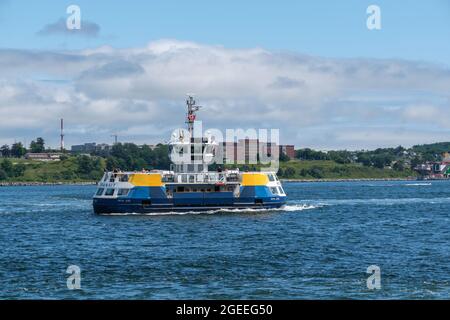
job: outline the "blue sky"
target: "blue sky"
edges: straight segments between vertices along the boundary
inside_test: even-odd
[[[2,0],[0,21],[0,46],[4,48],[64,49],[77,49],[107,44],[116,47],[131,47],[142,46],[153,40],[168,38],[236,48],[261,47],[272,50],[284,50],[299,51],[306,54],[334,57],[368,57],[416,59],[450,63],[450,0],[414,1],[376,1],[372,0],[324,1],[238,1],[234,0],[220,1],[201,0],[187,1],[143,1],[139,0],[119,1],[66,1],[44,0],[36,1]],[[101,28],[99,37],[92,39],[54,36],[50,37],[37,36],[36,32],[45,25],[67,16],[64,9],[71,4],[78,4],[82,11],[82,18],[97,23]],[[366,9],[371,3],[381,7],[382,19],[382,30],[369,32],[366,27]]]
[[[159,123],[165,123],[170,130],[183,120],[167,118],[168,111],[179,112],[175,105],[183,107],[184,93],[195,91],[213,111],[228,109],[233,113],[251,113],[252,117],[241,122],[234,120],[240,126],[284,127],[281,136],[284,142],[323,149],[338,148],[352,149],[414,144],[450,139],[449,119],[444,113],[450,106],[449,80],[450,76],[450,0],[416,1],[233,1],[28,1],[0,0],[0,89],[0,116],[11,115],[11,123],[0,128],[0,143],[9,143],[13,140],[30,140],[39,135],[46,135],[50,144],[57,145],[57,124],[53,130],[46,124],[60,117],[67,118],[68,144],[92,141],[109,142],[111,133],[118,132],[124,140],[149,143],[161,141],[168,133]],[[81,7],[82,27],[93,26],[97,32],[84,36],[61,33],[46,34],[45,30],[58,27],[58,20],[67,18],[66,9],[72,3]],[[381,9],[382,30],[368,30],[366,26],[366,7],[376,3]],[[230,114],[204,110],[204,119],[219,127],[230,119]],[[27,120],[25,129],[14,126],[14,118]],[[186,76],[192,71],[198,73],[195,84]],[[127,118],[112,116],[119,111]]]

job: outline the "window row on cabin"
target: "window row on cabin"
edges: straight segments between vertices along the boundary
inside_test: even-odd
[[[122,196],[127,196],[130,190],[131,189],[125,189],[105,188],[99,188],[96,193],[96,196],[115,196],[113,195]],[[116,195],[116,191],[117,189],[117,193]]]
[[[198,192],[233,192],[235,188],[235,186],[217,186],[204,188],[192,187],[178,186],[171,190],[175,193],[179,193]]]
[[[283,189],[281,188],[283,187],[270,187],[270,190],[272,194],[277,195],[283,195],[285,194]]]

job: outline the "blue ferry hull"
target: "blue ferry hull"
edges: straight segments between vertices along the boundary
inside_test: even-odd
[[[94,212],[99,214],[132,213],[144,214],[149,213],[191,211],[207,211],[225,209],[274,209],[279,208],[285,204],[287,198],[284,192],[274,193],[274,189],[281,191],[281,187],[276,188],[265,185],[243,185],[232,184],[228,185],[202,184],[163,184],[153,176],[143,174],[138,181],[134,176],[125,184],[120,185],[117,181],[111,184],[107,182],[100,185],[93,199],[93,206]],[[267,175],[258,173],[253,175],[258,178],[266,178],[261,181],[253,180],[252,183],[267,184]],[[159,184],[161,185],[147,186],[152,184]],[[129,186],[131,189],[122,189]]]
[[[156,213],[179,212],[197,211],[226,210],[238,209],[245,210],[245,209],[258,210],[276,209],[282,207],[285,203],[285,201],[274,201],[259,203],[239,203],[239,202],[228,205],[216,204],[194,205],[196,204],[188,205],[175,205],[171,203],[165,204],[154,204],[146,205],[145,201],[140,203],[134,202],[127,203],[119,200],[107,199],[94,199],[93,206],[94,212],[98,214],[132,213],[141,214]]]

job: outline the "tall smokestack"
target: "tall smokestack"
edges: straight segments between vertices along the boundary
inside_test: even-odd
[[[60,143],[60,147],[62,153],[64,150],[64,121],[62,117],[61,120],[61,126]]]

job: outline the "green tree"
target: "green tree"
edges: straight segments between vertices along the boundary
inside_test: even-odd
[[[395,154],[398,156],[404,155],[403,154],[405,150],[406,152],[406,149],[400,145],[399,147],[398,145],[398,147],[394,149]]]
[[[352,161],[352,155],[349,151],[343,150],[345,151],[329,151],[327,154],[331,161],[332,160],[336,162],[336,163],[343,164],[351,163]]]
[[[358,154],[357,158],[357,162],[361,163],[365,166],[370,166],[372,164],[370,156],[367,154],[362,152]]]
[[[42,137],[38,137],[35,142],[34,139],[30,144],[30,148],[31,152],[36,153],[41,153],[45,151],[45,142],[43,138]]]
[[[292,178],[294,177],[296,172],[295,173],[295,169],[291,167],[287,167],[284,172],[284,176],[288,178]]]
[[[20,158],[25,155],[26,151],[27,150],[23,147],[22,143],[18,142],[19,143],[14,143],[11,147],[11,156],[18,158]]]
[[[65,180],[71,180],[75,178],[76,178],[76,174],[73,170],[69,169],[67,169],[61,172],[61,177]]]
[[[284,177],[284,170],[281,168],[279,168],[277,174],[279,177]]]
[[[5,180],[9,177],[8,176],[6,172],[2,169],[0,169],[0,181]]]
[[[290,159],[284,152],[280,152],[279,155],[279,161],[284,162],[286,162],[290,160]]]
[[[319,151],[316,151],[309,148],[304,148],[306,149],[302,149],[296,150],[296,157],[302,160],[329,160],[329,158],[327,154],[323,152]]]
[[[0,164],[0,169],[4,170],[5,173],[9,176],[13,176],[13,163],[8,159],[4,159]]]
[[[308,170],[304,168],[300,170],[299,175],[303,177],[306,177],[308,174]]]
[[[104,168],[102,162],[101,158],[97,157],[92,157],[85,155],[76,157],[77,168],[77,172],[78,176],[84,179],[92,179],[97,180],[102,176]]]
[[[85,175],[89,174],[93,169],[94,171],[94,165],[90,157],[85,155],[84,155],[77,158],[78,170],[78,172]]]
[[[373,166],[381,169],[388,165],[390,165],[392,161],[393,160],[391,155],[386,153],[384,154],[378,154],[372,157]]]
[[[117,158],[111,156],[106,159],[106,168],[108,171],[112,171],[116,169],[120,169],[119,163],[117,159]]]
[[[0,148],[0,152],[3,158],[4,157],[10,157],[11,155],[11,151],[9,146],[5,144],[6,145],[4,145]]]
[[[13,169],[13,173],[14,177],[18,177],[23,176],[24,173],[26,169],[26,166],[24,164],[20,163],[15,165],[14,165]]]
[[[422,163],[422,160],[417,156],[415,157],[411,160],[411,169],[413,169],[418,166],[418,165]]]
[[[393,166],[393,169],[397,171],[404,171],[405,167],[405,165],[403,161],[399,160],[400,161],[396,161]]]
[[[321,167],[315,166],[313,166],[309,171],[309,175],[317,179],[320,179],[324,177],[324,175]]]

